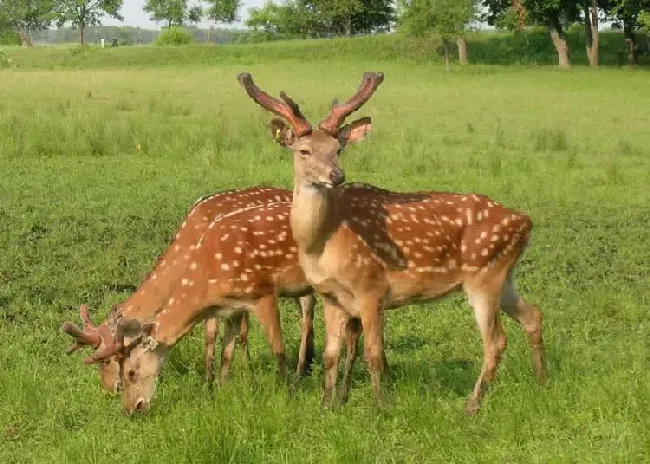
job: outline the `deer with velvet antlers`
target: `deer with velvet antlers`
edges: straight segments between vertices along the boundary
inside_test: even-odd
[[[546,370],[540,311],[517,294],[513,281],[513,270],[527,243],[533,224],[527,215],[510,209],[483,195],[430,192],[396,193],[378,192],[354,199],[338,186],[344,181],[344,172],[339,166],[339,152],[349,144],[361,140],[371,130],[371,119],[366,117],[343,126],[345,119],[367,101],[385,78],[382,73],[366,73],[356,94],[344,103],[333,102],[330,114],[314,129],[301,112],[297,104],[282,91],[278,100],[256,87],[250,73],[241,73],[238,79],[250,97],[265,109],[281,117],[271,120],[272,135],[280,145],[293,151],[294,185],[290,221],[300,263],[307,279],[324,300],[326,331],[324,355],[325,383],[322,404],[331,405],[337,377],[341,330],[350,318],[360,319],[361,325],[352,336],[358,338],[362,329],[364,336],[364,356],[371,374],[372,385],[378,405],[382,405],[380,378],[384,367],[383,327],[385,310],[417,302],[433,300],[460,288],[466,293],[483,340],[483,365],[465,410],[470,414],[477,413],[487,387],[493,380],[501,357],[506,347],[506,337],[500,318],[500,309],[519,323],[526,333],[532,353],[534,371],[541,382],[546,378]],[[345,400],[349,387],[344,381],[341,395]]]
[[[291,201],[291,191],[276,188],[255,187],[247,189],[218,192],[197,200],[186,215],[179,229],[171,241],[167,249],[158,259],[156,264],[136,291],[122,303],[113,307],[107,320],[97,325],[92,322],[85,305],[79,309],[83,325],[81,329],[70,321],[63,323],[62,330],[76,340],[66,352],[69,354],[86,345],[97,351],[86,359],[86,363],[99,365],[101,384],[106,391],[116,392],[122,387],[117,356],[105,356],[106,352],[111,350],[119,318],[138,321],[143,324],[151,322],[167,300],[173,286],[182,276],[187,266],[191,251],[211,224],[225,215],[242,208]],[[315,302],[313,295],[307,294],[296,299],[302,313],[301,326],[301,341],[296,375],[302,375],[313,360],[314,353],[313,338],[313,314]],[[206,379],[210,383],[214,378],[214,354],[220,319],[216,317],[208,317],[205,321],[204,356]],[[241,329],[237,337],[247,358],[249,358],[247,341],[248,327],[248,313],[244,313],[236,323]],[[220,381],[225,381],[235,339],[233,337],[222,349],[222,367]],[[232,322],[228,322],[227,331],[232,331],[229,327]]]

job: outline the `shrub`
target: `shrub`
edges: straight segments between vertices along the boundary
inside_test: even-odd
[[[21,45],[20,36],[18,32],[12,29],[4,29],[0,28],[0,45]]]
[[[184,45],[191,44],[193,40],[192,35],[186,30],[181,27],[171,27],[162,31],[156,40],[156,45],[166,46],[167,45]]]

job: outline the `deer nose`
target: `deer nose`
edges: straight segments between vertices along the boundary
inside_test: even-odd
[[[330,179],[332,183],[334,186],[338,186],[342,184],[345,180],[345,172],[341,169],[334,169],[330,174]]]
[[[141,398],[137,400],[136,406],[136,410],[141,413],[144,413],[146,408],[145,402],[144,399]]]

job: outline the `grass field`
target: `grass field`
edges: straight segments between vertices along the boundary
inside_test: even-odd
[[[367,61],[370,56],[375,63],[397,62],[423,64],[440,63],[444,61],[442,44],[439,38],[432,37],[420,38],[406,36],[402,34],[377,34],[350,40],[346,38],[282,41],[275,41],[252,44],[232,44],[220,46],[207,46],[200,44],[176,47],[162,47],[138,46],[101,49],[97,46],[82,47],[72,44],[30,48],[6,47],[8,57],[13,60],[13,66],[23,69],[57,70],[64,69],[104,69],[108,67],[124,67],[146,69],[154,67],[177,66],[220,66],[226,63],[244,65],[293,61],[300,63],[329,60]],[[493,65],[557,65],[557,54],[546,31],[542,29],[519,34],[480,31],[467,36],[469,58],[470,64]],[[599,36],[599,63],[606,66],[625,65],[627,61],[626,43],[622,33],[602,32]],[[583,32],[567,32],[572,65],[588,65]],[[638,65],[650,65],[650,39],[640,32],[637,36],[638,50]]]
[[[357,88],[363,70],[384,70],[387,80],[360,114],[373,116],[373,136],[346,153],[343,163],[348,178],[402,191],[422,189],[481,192],[532,215],[536,231],[518,271],[520,293],[543,308],[551,382],[546,389],[534,385],[524,335],[512,321],[504,321],[510,342],[492,390],[477,418],[466,418],[462,408],[480,368],[481,341],[468,306],[460,296],[387,314],[387,356],[394,375],[386,387],[387,408],[377,412],[363,362],[356,365],[351,403],[334,413],[318,409],[322,385],[320,363],[291,399],[274,381],[274,363],[255,320],[250,335],[255,376],[252,380],[238,352],[230,384],[214,392],[203,384],[201,328],[187,337],[173,350],[149,415],[129,419],[122,416],[120,399],[101,394],[96,369],[84,366],[79,356],[64,356],[69,339],[57,330],[63,320],[76,317],[79,303],[89,303],[97,320],[138,285],[196,197],[219,190],[265,183],[289,187],[292,181],[291,158],[273,144],[264,126],[269,117],[248,99],[234,77],[244,66],[225,63],[209,67],[0,72],[0,456],[1,463],[427,462],[630,463],[650,462],[650,316],[650,248],[647,237],[650,214],[650,111],[647,73],[640,71],[575,69],[568,73],[546,68],[469,67],[445,76],[442,66],[343,61],[302,65],[282,61],[246,66],[261,87],[274,94],[285,89],[313,120],[324,114],[332,97],[346,97]],[[291,369],[297,360],[298,319],[293,305],[284,301],[282,321]],[[323,327],[320,313],[316,322],[318,351],[322,349]]]

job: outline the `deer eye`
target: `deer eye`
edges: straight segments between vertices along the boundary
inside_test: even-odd
[[[310,156],[311,154],[308,150],[302,149],[301,148],[300,153],[303,156]]]

